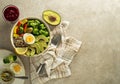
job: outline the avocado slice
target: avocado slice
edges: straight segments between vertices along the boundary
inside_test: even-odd
[[[35,40],[37,41],[35,42],[41,41],[48,42],[49,40],[46,36],[42,35],[38,35],[40,36],[37,36]]]
[[[49,24],[52,25],[56,25],[60,24],[61,20],[61,16],[56,12],[51,10],[47,10],[43,11],[43,12],[42,16],[45,21]]]
[[[45,50],[44,49],[44,48],[41,43],[40,45],[39,42],[35,44],[38,45],[39,49],[39,53]]]
[[[40,35],[35,37],[36,39],[35,38],[35,43],[30,45],[30,47],[29,47],[27,52],[26,55],[31,56],[35,55],[33,54],[38,54],[42,52],[47,48],[48,44],[47,43],[49,42],[49,38],[43,35]]]
[[[41,53],[44,49],[39,43],[35,43],[31,45],[32,48],[36,48],[35,49],[36,54],[37,54]]]
[[[46,48],[48,46],[47,43],[46,43],[43,41],[37,43],[42,46],[44,48]]]
[[[34,56],[35,52],[35,48],[31,48],[30,46],[31,54],[29,55]]]
[[[36,49],[35,51],[37,55],[40,51],[38,50],[40,50],[38,45],[35,43],[30,46]]]
[[[32,55],[31,54],[31,50],[30,52],[29,48],[25,54],[28,56]]]
[[[42,52],[47,48],[47,44],[44,42],[38,42],[31,45],[31,47],[35,49],[36,54],[38,54]]]
[[[35,48],[39,50],[36,50],[37,52],[38,55],[41,51],[42,53],[43,48],[42,50],[42,46],[40,46],[37,42],[36,45],[38,48]]]
[[[29,47],[27,52],[26,53],[27,56],[34,56],[35,52],[35,48]]]

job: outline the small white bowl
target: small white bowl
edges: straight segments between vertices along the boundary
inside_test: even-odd
[[[14,79],[15,74],[9,69],[7,68],[3,68],[0,72],[0,84],[12,84],[14,82],[15,78]],[[10,80],[8,81],[4,81],[2,78],[2,74],[4,73],[8,73],[12,76],[10,76]]]

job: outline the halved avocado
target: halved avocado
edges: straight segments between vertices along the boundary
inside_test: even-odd
[[[60,15],[56,12],[51,10],[47,10],[43,11],[43,12],[42,16],[45,21],[49,24],[52,25],[56,25],[60,24],[61,20],[61,19]]]

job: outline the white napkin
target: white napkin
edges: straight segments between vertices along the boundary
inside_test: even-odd
[[[31,58],[30,62],[31,66],[31,80],[32,84],[42,84],[48,81],[49,80],[57,78],[61,78],[70,76],[71,75],[71,71],[69,67],[70,63],[72,62],[73,58],[77,53],[82,43],[83,42],[79,41],[72,37],[68,37],[66,34],[66,31],[69,25],[69,22],[67,21],[62,21],[60,25],[55,28],[54,29],[52,32],[52,36],[57,35],[55,34],[60,33],[62,37],[62,38],[61,42],[59,46],[56,46],[52,44],[50,45],[47,52],[42,55],[37,57]],[[40,64],[44,59],[46,74],[49,76],[43,76],[45,77],[38,76],[40,75],[36,73],[36,71]]]

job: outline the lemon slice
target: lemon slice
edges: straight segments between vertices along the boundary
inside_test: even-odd
[[[15,48],[16,53],[22,55],[26,53],[28,49],[29,48],[25,47],[23,48]]]

